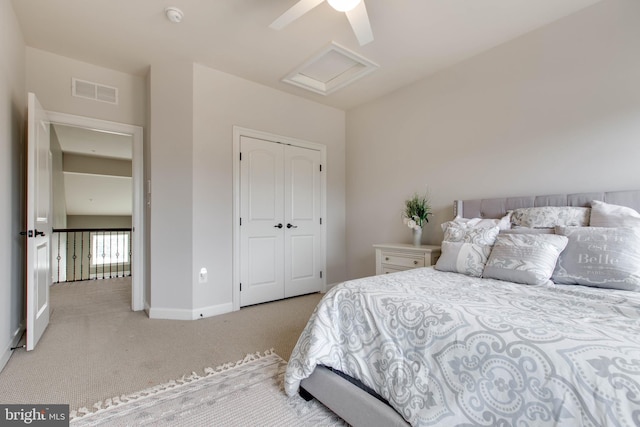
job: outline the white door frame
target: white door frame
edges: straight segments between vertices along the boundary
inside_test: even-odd
[[[144,290],[145,276],[144,268],[145,252],[144,200],[143,128],[139,126],[108,121],[63,113],[46,111],[51,123],[65,125],[118,134],[130,135],[133,139],[132,150],[132,193],[133,197],[132,214],[132,257],[131,261],[132,279],[132,296],[131,307],[133,311],[144,310]]]
[[[242,136],[306,148],[314,149],[320,151],[323,170],[321,177],[321,215],[323,223],[321,229],[321,251],[323,278],[322,292],[326,292],[326,263],[327,209],[326,196],[327,192],[326,177],[327,165],[326,146],[321,144],[250,129],[237,126],[233,126],[233,230],[233,253],[232,290],[232,302],[233,310],[237,312],[240,308],[240,211],[240,141]]]

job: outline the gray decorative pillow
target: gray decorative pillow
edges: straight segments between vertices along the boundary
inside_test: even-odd
[[[494,243],[499,233],[499,227],[467,227],[466,225],[454,224],[449,224],[445,230],[444,241],[442,242],[441,255],[436,264],[435,269],[442,271],[454,272],[476,277],[481,277],[484,266],[491,251],[491,247]]]
[[[534,228],[552,228],[556,226],[588,226],[590,217],[590,208],[584,207],[561,207],[548,206],[544,207],[540,207],[522,208],[514,210],[510,220],[514,226]]]
[[[560,254],[566,246],[568,241],[568,237],[551,234],[500,234],[497,238],[483,272],[483,277],[509,281],[531,285],[539,285],[547,283],[551,277]]]
[[[590,225],[596,227],[640,227],[640,213],[631,208],[623,206],[610,204],[600,201],[595,200],[591,202],[591,212]]]
[[[566,248],[559,258],[552,279],[555,283],[568,284],[574,284],[613,289],[640,291],[640,228],[569,227],[556,227],[556,233],[568,237],[569,241]]]
[[[475,277],[481,277],[486,262],[491,252],[491,246],[460,242],[454,242],[442,241],[441,254],[434,268],[437,270],[451,272],[459,273]]]

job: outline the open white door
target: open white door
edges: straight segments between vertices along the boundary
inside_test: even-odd
[[[50,246],[52,225],[51,216],[51,177],[50,124],[46,113],[33,93],[28,93],[27,171],[27,195],[26,199],[27,225],[26,235],[27,239],[26,312],[26,347],[27,351],[33,350],[44,332],[49,322],[50,306],[49,296],[52,280],[50,258]]]

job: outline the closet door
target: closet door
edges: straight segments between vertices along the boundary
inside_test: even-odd
[[[241,306],[249,305],[284,298],[284,229],[284,195],[283,172],[284,166],[283,145],[243,136],[241,140],[240,201],[241,208],[240,247]]]
[[[242,136],[240,140],[241,157],[240,166],[240,281],[241,285],[240,307],[310,293],[321,291],[323,282],[322,275],[322,246],[320,218],[322,210],[320,159],[321,151]]]
[[[321,209],[320,151],[292,146],[284,146],[284,192],[285,222],[284,259],[285,297],[290,297],[320,291],[322,287],[321,268],[321,227],[320,223]]]

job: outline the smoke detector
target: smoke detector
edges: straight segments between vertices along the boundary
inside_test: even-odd
[[[182,20],[184,15],[182,11],[179,9],[175,7],[166,7],[165,12],[167,19],[173,23],[180,23]]]

